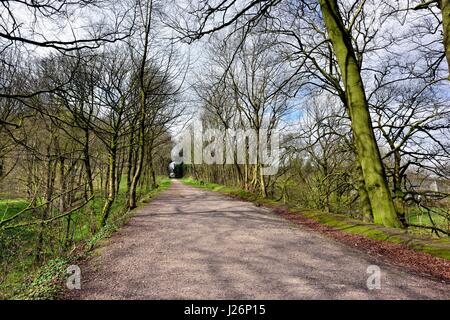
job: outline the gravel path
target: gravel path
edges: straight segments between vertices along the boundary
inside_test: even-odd
[[[436,299],[450,299],[450,285],[405,272],[397,268],[380,263],[371,257],[312,231],[297,226],[247,202],[238,201],[219,194],[183,185],[175,180],[171,187],[150,204],[140,210],[123,229],[112,237],[110,243],[101,249],[101,254],[90,259],[82,268],[82,289],[71,293],[73,299]],[[381,290],[367,290],[367,267],[375,264],[381,268]]]

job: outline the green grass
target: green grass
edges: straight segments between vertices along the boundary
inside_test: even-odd
[[[223,186],[216,184],[198,181],[188,178],[180,180],[185,184],[209,190],[223,193],[249,201],[259,205],[279,206],[288,209],[293,214],[299,214],[323,224],[351,234],[362,235],[375,240],[401,244],[405,245],[417,251],[428,253],[434,256],[445,259],[450,260],[450,238],[445,238],[438,239],[430,236],[431,235],[412,234],[405,230],[390,228],[363,222],[359,220],[353,219],[345,215],[325,213],[318,210],[311,210],[283,204],[272,199],[263,199],[250,192],[237,188]]]
[[[0,221],[4,219],[6,219],[23,210],[27,208],[29,204],[27,200],[21,199],[8,199],[4,200],[0,200]]]

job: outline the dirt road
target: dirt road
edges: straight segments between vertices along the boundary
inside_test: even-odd
[[[175,180],[173,185],[150,204],[139,211],[122,230],[113,236],[109,244],[102,248],[100,253],[82,267],[82,289],[70,295],[76,299],[428,299],[433,298],[450,299],[450,285],[411,274],[379,262],[369,256],[309,230],[291,224],[250,203],[235,200],[219,194],[183,185]],[[367,286],[367,268],[371,265],[378,265],[381,270],[381,289],[369,290]]]

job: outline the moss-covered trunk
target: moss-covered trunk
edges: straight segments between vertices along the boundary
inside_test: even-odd
[[[364,178],[360,161],[358,156],[356,154],[356,173],[357,175],[356,180],[356,185],[358,190],[360,206],[361,208],[361,212],[363,217],[363,221],[368,222],[373,222],[373,214],[370,202],[369,194],[368,193],[365,186]]]
[[[373,130],[367,101],[359,67],[351,41],[350,36],[344,26],[343,21],[338,8],[337,0],[319,0],[324,21],[341,71],[344,84],[349,111],[351,115],[352,129],[355,141],[355,146],[359,157],[367,192],[368,192],[375,223],[391,227],[401,227],[387,183],[381,158]]]

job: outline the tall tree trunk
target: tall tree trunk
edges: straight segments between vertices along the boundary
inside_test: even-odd
[[[145,153],[145,131],[146,111],[147,95],[145,81],[145,76],[148,53],[150,45],[150,35],[152,18],[153,2],[152,0],[146,0],[145,20],[143,22],[145,28],[143,36],[144,40],[144,44],[142,49],[143,55],[140,64],[139,74],[140,98],[140,111],[139,124],[137,166],[131,184],[129,198],[129,208],[132,209],[136,208],[136,193],[138,184],[142,173],[142,169]]]
[[[87,182],[88,186],[88,194],[85,195],[86,202],[87,200],[94,196],[95,191],[94,186],[93,176],[91,162],[91,157],[90,153],[89,142],[90,138],[89,129],[85,129],[85,138],[83,150],[83,160],[86,177]],[[94,208],[90,207],[90,230],[92,234],[95,234],[97,227],[97,220]]]
[[[148,153],[147,157],[148,157],[147,163],[148,161],[149,179],[149,185],[151,189],[155,189],[158,188],[157,182],[156,179],[156,174],[154,162],[154,154],[153,156],[154,150],[155,140],[153,135],[150,136],[147,142],[148,149]],[[177,175],[177,166],[175,172]]]
[[[59,166],[60,170],[60,199],[59,212],[63,214],[66,210],[67,204],[66,198],[67,200],[67,195],[64,194],[67,190],[67,182],[65,168],[65,159],[62,155],[59,160],[60,164]],[[64,242],[63,246],[65,250],[68,247],[69,243],[69,239],[71,224],[71,216],[67,216],[66,232]]]
[[[325,190],[324,189],[325,197],[325,211],[326,213],[330,213],[331,212],[330,199],[330,194],[329,189],[330,191],[329,183],[330,185],[328,174],[329,176],[328,164],[326,156],[324,156],[324,160],[322,164],[323,170],[323,179],[321,184],[322,184]]]
[[[134,124],[131,130],[129,141],[127,160],[127,171],[126,175],[127,185],[127,194],[129,197],[131,187],[132,179],[133,171],[132,173],[133,168],[133,164],[134,142],[135,133],[134,132]]]
[[[156,172],[154,168],[154,164],[152,160],[151,160],[149,164],[150,178],[150,182],[151,190],[158,188],[158,186],[156,178]]]
[[[247,156],[245,161],[244,168],[244,188],[247,192],[249,189],[249,166]]]
[[[83,150],[84,158],[83,160],[85,168],[87,183],[88,181],[89,194],[87,199],[86,200],[93,196],[94,195],[94,191],[93,178],[92,169],[90,159],[90,154],[89,141],[90,139],[89,134],[89,130],[85,128],[85,139],[84,143],[85,143]]]
[[[367,192],[368,192],[375,223],[391,227],[401,227],[388,186],[381,157],[373,130],[368,105],[357,59],[352,45],[350,36],[344,26],[343,21],[338,8],[337,0],[319,0],[324,21],[342,74],[355,142],[355,146],[360,160]]]
[[[101,225],[102,227],[106,225],[109,216],[111,211],[111,208],[115,200],[116,192],[116,177],[117,155],[117,146],[115,140],[110,147],[109,154],[108,179],[108,193],[102,213],[102,218]]]
[[[268,196],[267,191],[265,178],[263,172],[263,167],[261,163],[259,166],[260,182],[259,180],[260,186],[260,191],[261,195],[263,198],[267,198]]]
[[[108,157],[108,162],[106,172],[104,172],[105,176],[103,180],[104,182],[104,187],[103,193],[104,191],[104,196],[105,198],[108,197],[109,184],[110,182],[108,178],[109,177],[110,169],[110,162]]]
[[[120,186],[122,179],[123,170],[125,162],[125,154],[124,152],[120,152],[118,156],[118,161],[117,159],[118,166],[117,164],[116,182],[117,180],[116,187],[116,194],[119,194],[120,190]]]
[[[41,220],[44,221],[48,219],[51,215],[52,205],[51,201],[53,196],[54,188],[54,168],[53,162],[51,158],[51,147],[50,143],[47,147],[47,156],[46,179],[46,184],[45,199],[46,205],[42,209]],[[45,257],[44,242],[45,224],[41,223],[39,226],[39,231],[36,252],[36,260],[38,264],[42,263]],[[54,140],[52,136],[51,141]]]
[[[371,206],[370,201],[369,195],[365,186],[363,174],[361,166],[360,161],[357,155],[356,156],[356,172],[357,176],[356,181],[356,185],[359,195],[360,204],[361,212],[363,217],[363,221],[368,222],[373,222],[373,214]]]
[[[140,115],[138,139],[138,148],[137,161],[134,174],[131,182],[129,196],[129,201],[128,205],[131,210],[137,207],[137,189],[139,181],[141,177],[143,164],[145,153],[145,113],[146,95],[143,88],[141,88],[140,101]]]

